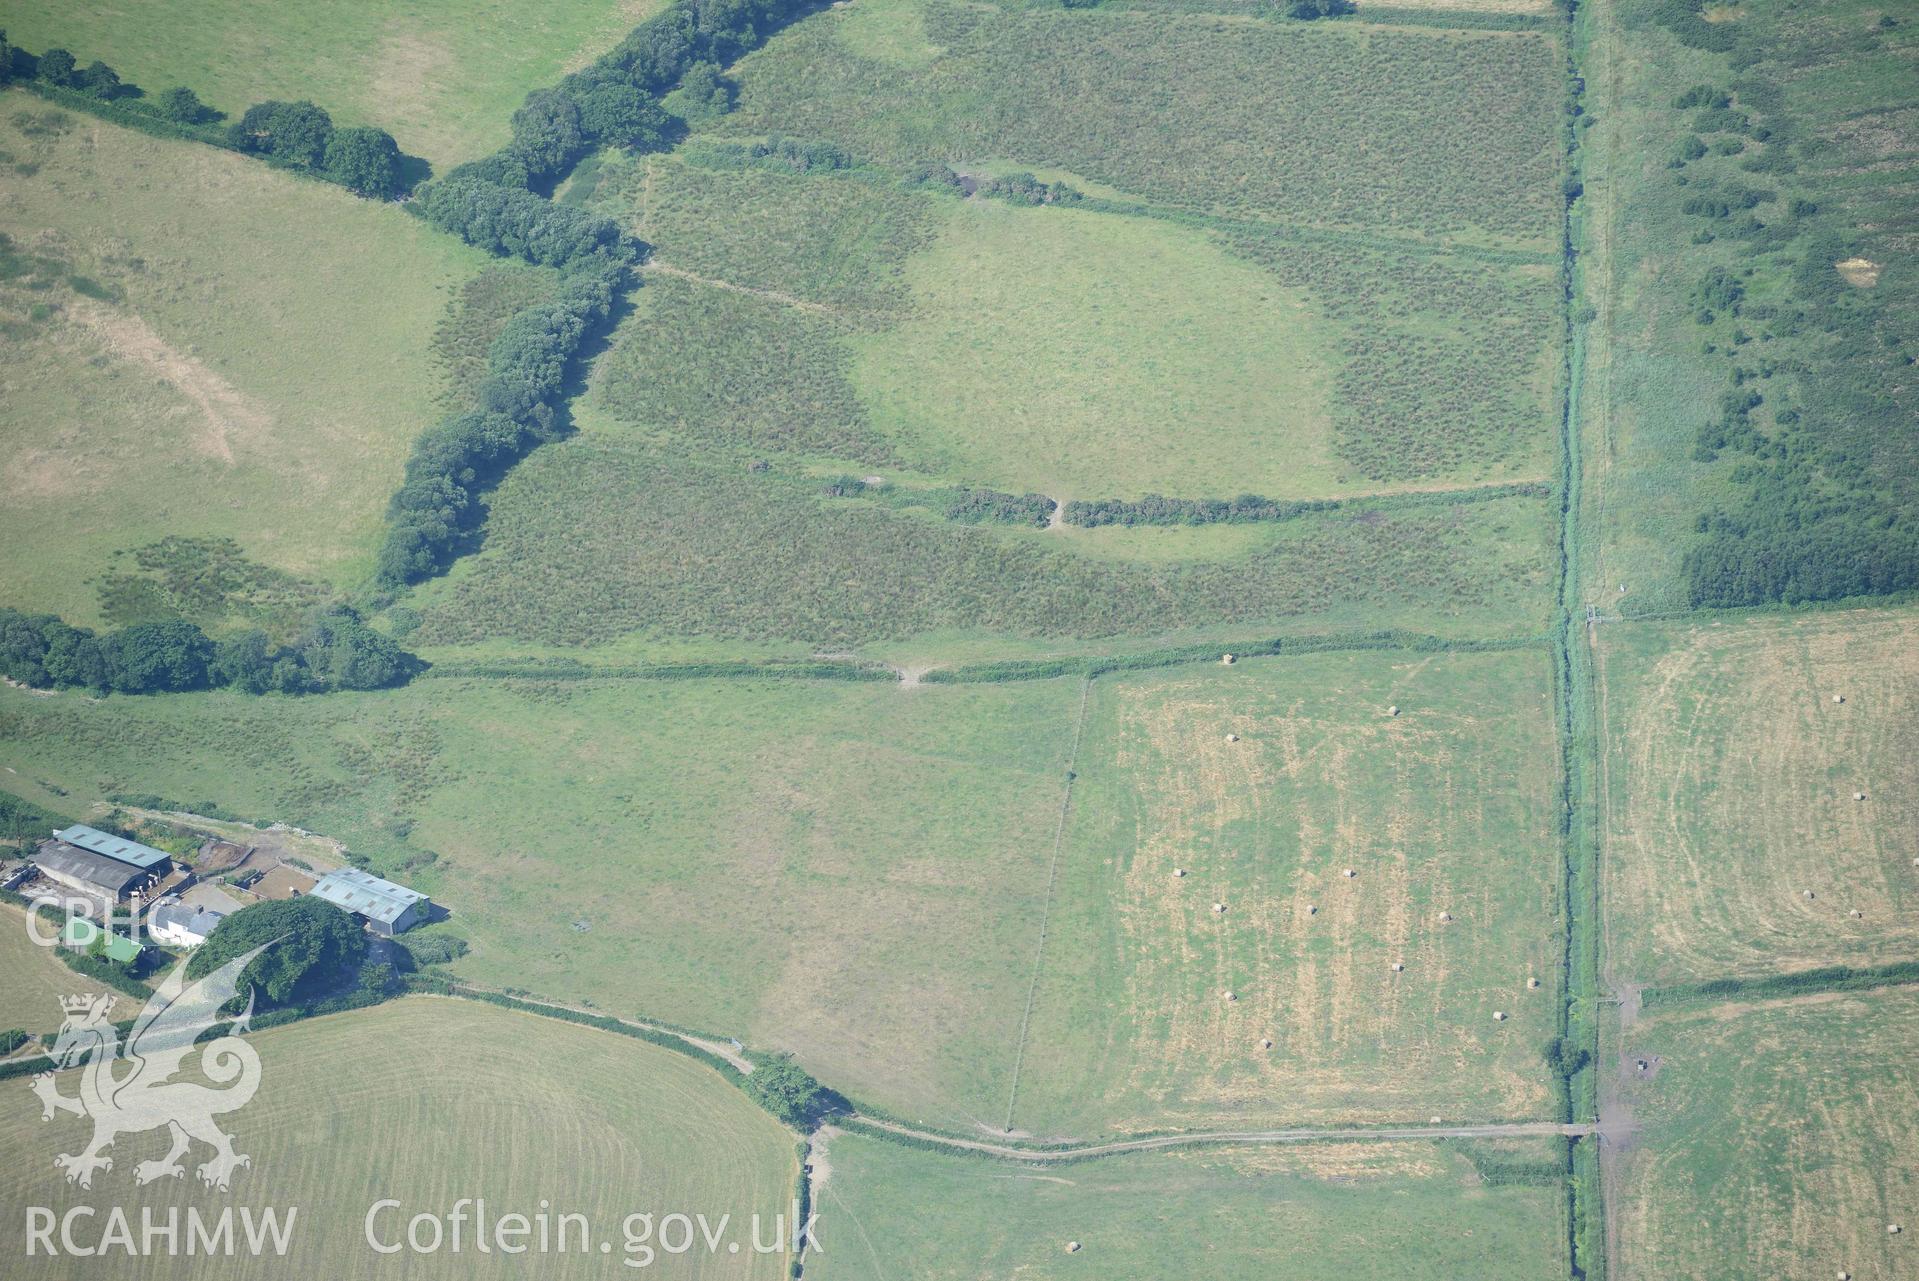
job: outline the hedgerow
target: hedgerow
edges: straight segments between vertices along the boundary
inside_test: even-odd
[[[475,389],[476,408],[449,416],[419,440],[407,465],[405,482],[390,504],[388,533],[379,554],[378,573],[381,582],[394,587],[427,577],[444,563],[465,528],[476,492],[535,445],[558,435],[562,395],[569,364],[588,330],[608,316],[616,293],[627,279],[627,262],[615,255],[595,255],[573,262],[552,298],[514,314],[489,349],[487,377]]]
[[[1919,983],[1919,961],[1903,961],[1876,967],[1831,966],[1792,973],[1746,978],[1724,978],[1688,984],[1644,988],[1640,994],[1641,1006],[1648,1009],[1701,1001],[1721,1001],[1795,995],[1810,992],[1859,990]]]
[[[264,102],[250,107],[239,121],[223,129],[217,123],[222,114],[206,106],[192,90],[178,86],[151,98],[100,61],[78,70],[66,50],[49,50],[38,58],[8,44],[0,30],[0,85],[15,84],[49,99],[152,135],[199,142],[258,157],[278,167],[334,183],[370,199],[392,199],[406,192],[408,160],[387,131],[365,125],[336,130],[326,111],[309,102]]]

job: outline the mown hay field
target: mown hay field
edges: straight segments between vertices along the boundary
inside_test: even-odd
[[[1542,1048],[1553,1037],[1560,982],[1550,687],[1543,653],[1494,654],[1325,654],[1094,682],[1049,933],[1040,964],[1014,1122],[1040,1133],[1098,1125],[1136,1131],[1182,1126],[1548,1119],[1552,1108]]]
[[[1404,1281],[1479,1276],[1495,1281],[1532,1281],[1564,1271],[1563,1193],[1551,1186],[1488,1185],[1459,1148],[1448,1144],[1340,1144],[1148,1154],[1102,1159],[1038,1173],[987,1161],[905,1149],[858,1135],[841,1134],[828,1145],[831,1175],[820,1198],[820,1232],[830,1248],[807,1259],[807,1275],[838,1281],[907,1277],[935,1279],[1100,1277],[1153,1279],[1198,1270],[1208,1277]]]
[[[261,6],[226,0],[114,0],[77,6],[56,0],[14,0],[5,11],[9,40],[38,54],[50,47],[68,47],[83,65],[100,58],[151,95],[182,84],[235,119],[251,104],[268,99],[313,99],[343,125],[374,125],[391,131],[405,152],[425,157],[440,170],[488,152],[508,141],[510,117],[530,88],[546,85],[596,57],[657,7],[651,0],[557,0],[532,9],[503,0],[423,0],[398,8],[344,0]]]
[[[120,1266],[122,1274],[153,1278],[290,1277],[605,1277],[625,1256],[621,1223],[630,1212],[728,1214],[740,1252],[657,1254],[645,1276],[769,1278],[785,1276],[787,1255],[753,1252],[750,1218],[761,1215],[765,1242],[775,1239],[773,1215],[788,1214],[797,1174],[792,1135],[714,1072],[690,1059],[628,1038],[465,1001],[419,997],[261,1033],[253,1042],[262,1062],[260,1089],[250,1104],[221,1120],[252,1165],[235,1172],[230,1193],[204,1190],[190,1167],[183,1178],[135,1187],[134,1165],[166,1153],[164,1131],[121,1136],[90,1193],[66,1185],[52,1155],[80,1150],[91,1123],[68,1115],[45,1125],[23,1081],[0,1123],[0,1195],[10,1207],[101,1205],[100,1218],[77,1229],[81,1240],[105,1227],[105,1203],[126,1207],[138,1239],[141,1209],[217,1216],[224,1207],[299,1207],[285,1258],[158,1257]],[[368,1247],[365,1224],[374,1201],[400,1200],[374,1223],[384,1242],[404,1238],[408,1218],[422,1211],[445,1217],[462,1198],[485,1198],[488,1215],[586,1214],[593,1232],[591,1252],[581,1252],[575,1228],[566,1253],[481,1254],[468,1221],[463,1250],[382,1255]],[[10,1260],[10,1277],[75,1276],[73,1260],[41,1256]]]
[[[1919,818],[1919,732],[1914,726],[1919,650],[1919,614],[1898,609],[1732,618],[1723,621],[1616,624],[1601,628],[1609,964],[1620,982],[1656,984],[1807,969],[1830,964],[1882,964],[1919,955],[1919,873],[1913,841]]]
[[[211,799],[238,812],[273,816],[341,838],[393,877],[432,893],[473,948],[457,969],[471,980],[731,1034],[756,1047],[788,1049],[834,1086],[892,1109],[956,1127],[1004,1102],[1012,1064],[1006,1041],[1020,1016],[1078,695],[1071,681],[905,690],[892,683],[725,681],[507,682],[429,678],[390,693],[293,700],[207,694],[90,704],[69,694],[43,700],[0,691],[0,759],[89,799],[124,791]]]
[[[8,342],[0,407],[0,541],[9,551],[0,573],[0,602],[92,623],[101,617],[93,585],[115,554],[173,535],[232,538],[250,558],[303,578],[349,587],[369,568],[387,502],[415,436],[437,416],[440,376],[429,355],[434,327],[452,291],[485,259],[400,212],[199,144],[156,139],[10,92],[0,97],[0,146],[11,158],[0,228],[11,244],[0,304]]]
[[[1627,1281],[1751,1281],[1784,1276],[1833,1277],[1845,1271],[1856,1281],[1897,1281],[1919,1274],[1919,1079],[1912,1072],[1912,1047],[1919,1038],[1919,990],[1889,989],[1694,1010],[1674,1010],[1643,1019],[1625,1032],[1628,1071],[1622,1075],[1621,1094],[1637,1132],[1607,1192],[1617,1223],[1610,1273]],[[1657,1072],[1642,1080],[1630,1071],[1632,1058],[1658,1056]]]
[[[37,944],[29,930],[27,912],[10,904],[0,904],[0,994],[0,1032],[15,1029],[37,1034],[58,1029],[64,1016],[59,1001],[63,996],[105,994],[109,989],[67,967],[51,949]],[[57,935],[62,921],[49,912],[37,927],[42,938]],[[131,1017],[133,1011],[125,997],[116,997],[113,1018]]]
[[[1407,30],[1351,24],[1283,24],[1216,16],[1127,12],[983,9],[941,0],[881,0],[824,12],[797,24],[740,64],[740,111],[717,126],[729,131],[762,130],[830,139],[866,158],[903,167],[1000,159],[1063,169],[1159,203],[1296,224],[1456,237],[1478,243],[1551,248],[1559,202],[1557,134],[1562,67],[1556,41],[1544,33]]]

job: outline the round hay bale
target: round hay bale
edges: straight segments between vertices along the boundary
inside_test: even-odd
[[[1388,707],[1388,716],[1395,717],[1400,716],[1400,709],[1396,704]]]
[[[1064,1251],[1069,1254],[1078,1252],[1082,1247],[1080,1242],[1075,1240],[1066,1242],[1064,1247]]]
[[[1176,868],[1172,871],[1175,878],[1184,878],[1187,874],[1185,869],[1181,868]]]
[[[1226,905],[1222,902],[1215,902],[1212,906],[1213,913],[1218,914],[1223,914],[1226,910]]]
[[[1233,665],[1236,661],[1236,656],[1231,653],[1226,653],[1222,655],[1221,662],[1224,665]]]
[[[1448,911],[1442,911],[1439,915],[1440,922],[1450,922],[1454,919],[1452,914]]]
[[[1897,1223],[1892,1223],[1887,1225],[1887,1231],[1889,1235],[1899,1235],[1902,1231],[1902,1227]]]
[[[1838,1271],[1837,1275],[1838,1281],[1851,1281],[1851,1274],[1847,1271],[1842,1269]]]
[[[1540,986],[1540,982],[1536,977],[1532,977],[1527,980],[1527,986],[1529,990],[1537,990]]]
[[[1403,963],[1394,962],[1391,967],[1392,971],[1396,973],[1403,972],[1405,968]]]
[[[1803,892],[1803,897],[1807,900],[1814,900],[1816,897],[1815,891],[1809,889],[1804,891]]]
[[[1236,1001],[1237,997],[1233,991],[1228,990],[1221,993],[1222,997],[1225,1001],[1230,1002]]]
[[[1863,912],[1855,908],[1848,911],[1849,916],[1854,919],[1863,919]]]
[[[1348,868],[1343,871],[1343,876],[1348,879],[1356,878],[1357,874],[1356,869]]]
[[[1505,1011],[1495,1011],[1492,1016],[1494,1021],[1499,1022],[1504,1022],[1508,1017]]]
[[[1430,1118],[1430,1124],[1438,1125],[1442,1123],[1442,1117],[1435,1115]]]
[[[1309,916],[1316,915],[1318,910],[1317,904],[1308,904],[1306,910]]]
[[[1260,1041],[1261,1048],[1266,1049],[1272,1049],[1274,1042],[1269,1038],[1262,1038]]]
[[[1228,743],[1235,743],[1239,741],[1239,737],[1235,734],[1229,733],[1225,737],[1225,741]]]
[[[1845,697],[1840,694],[1835,694],[1831,696],[1834,704],[1843,704],[1845,701]]]
[[[1866,793],[1862,791],[1858,791],[1854,793],[1853,798],[1856,801],[1864,801],[1866,798]]]

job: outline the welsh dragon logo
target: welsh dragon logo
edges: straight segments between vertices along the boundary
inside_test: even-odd
[[[200,1180],[225,1192],[236,1169],[251,1164],[213,1118],[243,1108],[257,1093],[262,1069],[254,1048],[241,1038],[253,1012],[253,995],[226,1033],[199,1047],[196,1040],[226,1018],[219,1010],[235,996],[241,972],[264,947],[230,961],[188,986],[185,960],[175,967],[148,1001],[130,1031],[124,1058],[109,1014],[112,996],[62,997],[65,1020],[48,1055],[55,1067],[34,1077],[31,1087],[43,1104],[43,1121],[51,1121],[58,1111],[92,1118],[93,1138],[81,1152],[54,1157],[69,1182],[90,1189],[95,1171],[110,1171],[114,1161],[105,1153],[119,1136],[166,1127],[172,1144],[164,1159],[138,1162],[134,1170],[137,1184],[184,1176],[182,1161],[195,1140],[213,1149],[211,1158],[196,1168]],[[57,1092],[55,1071],[82,1066],[78,1098],[69,1098]],[[198,1076],[206,1080],[175,1080],[196,1048]]]

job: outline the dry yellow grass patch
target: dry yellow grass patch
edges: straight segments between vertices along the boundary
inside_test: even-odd
[[[1835,268],[1849,285],[1859,288],[1870,288],[1876,286],[1882,266],[1862,257],[1854,257],[1835,263]]]

